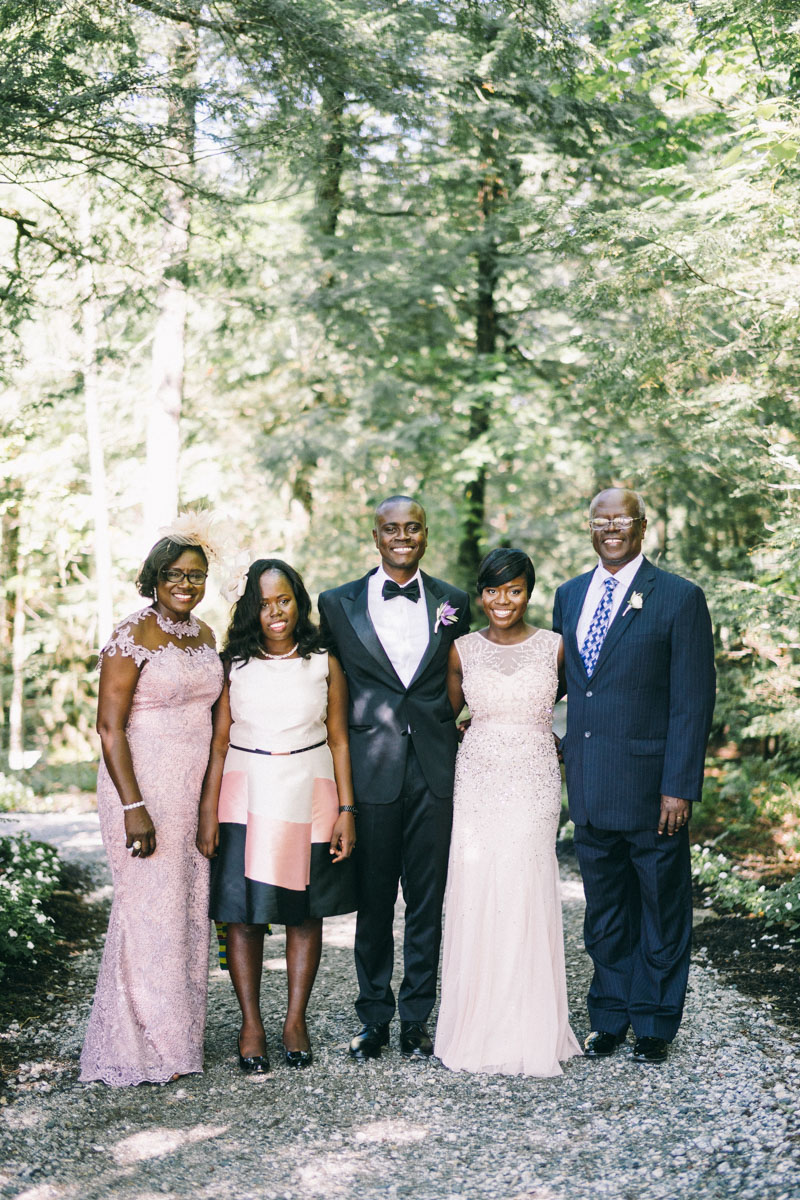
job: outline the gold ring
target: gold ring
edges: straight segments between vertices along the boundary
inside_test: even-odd
[[[141,850],[142,846],[142,842],[139,840],[135,840],[132,845],[132,849],[137,850]]]

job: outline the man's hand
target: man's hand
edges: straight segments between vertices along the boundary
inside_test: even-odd
[[[662,836],[666,829],[668,836],[672,836],[688,823],[691,816],[692,806],[691,802],[672,796],[662,795],[658,832]]]

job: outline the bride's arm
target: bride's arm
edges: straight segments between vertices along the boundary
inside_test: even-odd
[[[448,698],[453,710],[454,718],[458,718],[465,706],[465,700],[463,690],[462,664],[455,643],[450,646],[449,652],[446,683]]]

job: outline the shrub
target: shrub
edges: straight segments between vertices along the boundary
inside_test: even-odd
[[[790,929],[800,928],[800,873],[777,888],[769,889],[742,875],[738,866],[723,854],[714,852],[712,847],[695,845],[692,849],[692,873],[696,882],[707,894],[707,905],[727,911],[742,911],[764,919],[767,925],[782,925]]]
[[[31,840],[27,834],[0,837],[0,977],[12,963],[36,962],[35,954],[53,943],[55,935],[53,919],[42,911],[42,906],[52,893],[58,883],[60,872],[60,861],[56,850],[49,845]]]
[[[21,781],[13,777],[0,773],[0,811],[7,812],[28,810],[35,798],[32,789]]]

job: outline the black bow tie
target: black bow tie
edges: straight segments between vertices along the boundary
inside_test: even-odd
[[[415,579],[404,588],[391,579],[384,580],[382,591],[382,596],[384,600],[388,600],[398,596],[402,596],[416,603],[420,597],[420,591],[419,580]]]

